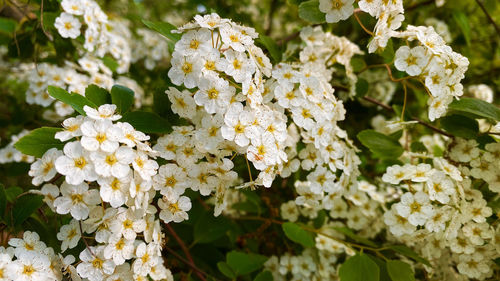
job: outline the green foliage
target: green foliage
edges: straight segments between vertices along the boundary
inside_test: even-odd
[[[413,259],[428,266],[431,266],[429,262],[425,259],[419,256],[419,255],[409,248],[403,245],[393,245],[388,247],[389,249],[393,250],[398,253]]]
[[[134,92],[130,89],[124,86],[120,85],[114,85],[111,90],[111,102],[117,106],[117,112],[121,114],[127,113],[134,103]]]
[[[449,110],[455,111],[461,114],[471,114],[477,118],[484,118],[497,121],[500,121],[500,109],[494,105],[490,103],[478,99],[468,98],[461,98],[460,100],[456,100],[452,102],[449,106]]]
[[[441,125],[444,130],[455,136],[464,138],[468,139],[472,139],[476,138],[479,132],[479,126],[477,121],[473,119],[460,115],[449,115],[451,116],[446,116],[440,119]]]
[[[119,121],[123,122],[127,122],[131,124],[135,129],[141,131],[145,133],[169,133],[171,130],[171,125],[169,121],[152,112],[140,111],[134,111],[132,112],[126,112]]]
[[[340,232],[353,240],[362,244],[367,245],[374,248],[378,247],[378,245],[368,239],[367,239],[356,234],[353,231],[346,227],[335,227],[334,229],[339,232]]]
[[[96,105],[98,106],[111,103],[111,97],[109,93],[106,89],[100,87],[94,84],[91,84],[86,88],[85,93],[85,97]]]
[[[381,133],[377,132],[373,130],[364,130],[358,133],[357,137],[364,146],[368,147],[371,152],[373,152],[376,157],[383,158],[398,158],[402,154],[404,150],[399,143],[395,140]]]
[[[390,260],[388,261],[387,262],[387,270],[389,275],[393,281],[414,281],[415,279],[413,271],[410,265],[404,262],[397,260]]]
[[[325,22],[325,14],[320,11],[319,8],[319,1],[317,0],[308,0],[310,1],[302,2],[299,6],[299,17],[309,22],[314,23],[321,23]]]
[[[7,196],[6,194],[4,185],[0,183],[0,219],[1,221],[5,221],[5,213],[7,205]]]
[[[375,262],[367,255],[362,253],[359,253],[354,256],[347,259],[340,267],[338,273],[341,281],[379,281],[379,268]]]
[[[62,130],[61,128],[43,127],[34,130],[27,135],[21,138],[15,145],[16,149],[20,151],[25,154],[30,155],[37,157],[42,157],[44,153],[48,150],[52,148],[56,148],[62,150],[64,144],[54,137],[56,133]]]
[[[17,227],[20,225],[38,209],[43,205],[43,196],[31,194],[26,195],[22,196],[16,201],[12,210],[13,225]]]
[[[261,268],[268,258],[264,256],[256,254],[250,253],[245,253],[237,251],[232,251],[226,254],[226,262],[229,267],[234,273],[237,276],[244,275],[255,271]]]
[[[254,281],[273,281],[273,277],[271,272],[269,271],[262,271],[255,277]]]
[[[48,86],[48,92],[51,96],[60,101],[69,105],[82,115],[87,116],[83,109],[85,105],[95,108],[98,106],[83,96],[76,93],[69,93],[65,90],[61,88],[53,86]]]
[[[282,58],[282,52],[280,48],[276,43],[274,40],[267,36],[261,34],[259,36],[261,44],[264,45],[267,50],[268,50],[271,57],[273,61],[273,63],[276,63],[281,62]]]
[[[296,224],[291,222],[287,222],[282,224],[282,228],[286,236],[291,240],[304,246],[305,247],[314,247],[315,243],[312,235],[307,231]]]
[[[468,46],[470,46],[471,42],[471,30],[467,16],[461,11],[458,10],[453,12],[453,17],[463,34],[465,39]]]
[[[224,236],[230,228],[230,222],[227,218],[223,217],[214,217],[210,212],[204,212],[197,220],[196,224],[194,225],[194,229],[193,233],[194,237],[194,243],[209,243],[214,241]]]

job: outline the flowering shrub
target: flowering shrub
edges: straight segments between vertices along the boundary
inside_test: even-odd
[[[498,280],[500,276],[500,110],[494,93],[498,90],[499,5],[494,1],[404,1],[399,0],[219,1],[134,1],[52,0],[21,3],[13,0],[0,9],[0,123],[0,280],[259,280],[409,281],[414,280]]]

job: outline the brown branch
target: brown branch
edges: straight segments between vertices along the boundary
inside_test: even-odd
[[[187,247],[180,237],[179,237],[175,231],[169,224],[165,224],[166,227],[172,236],[177,242],[186,256],[189,262],[189,263],[186,264],[190,265],[194,270],[195,268],[195,273],[201,280],[206,281],[206,280],[204,276],[208,274],[202,272],[196,267],[193,259]]]
[[[206,276],[208,276],[210,275],[200,269],[194,264],[188,260],[187,260],[178,254],[172,249],[165,245],[163,248],[178,259],[192,268],[194,271]],[[211,277],[215,280],[219,280],[213,277]]]
[[[448,137],[453,138],[454,136],[430,124],[416,117],[411,116],[413,117],[410,118],[414,121],[416,121],[420,124],[432,130],[433,131]],[[385,109],[389,111],[394,112],[394,109],[388,105],[385,104],[377,100],[367,96],[364,96],[363,99],[367,101],[380,106]]]
[[[425,1],[418,3],[415,4],[406,8],[405,7],[405,12],[411,11],[417,9],[419,7],[431,4],[435,2],[435,0],[428,0],[426,1]]]
[[[477,3],[486,16],[490,22],[494,27],[496,31],[498,36],[500,36],[500,29],[493,19],[489,14],[482,2],[480,0],[476,0]]]

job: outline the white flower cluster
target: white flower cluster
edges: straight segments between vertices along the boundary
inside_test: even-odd
[[[353,14],[354,10],[354,0],[319,0],[319,10],[327,15],[325,15],[326,22],[331,23],[339,22],[341,20],[345,20],[349,18]]]
[[[155,154],[148,144],[149,136],[137,131],[129,123],[117,122],[122,116],[115,114],[116,105],[103,105],[96,109],[84,106],[86,116],[70,117],[63,122],[64,130],[56,133],[55,138],[65,142],[63,152],[54,148],[47,151],[42,158],[33,163],[29,172],[33,179],[33,184],[38,185],[47,182],[39,192],[44,196],[44,200],[53,211],[62,215],[71,214],[72,220],[61,228],[56,237],[62,241],[61,252],[76,247],[82,239],[87,247],[80,254],[76,272],[81,277],[91,281],[104,280],[144,280],[148,275],[154,280],[173,280],[170,271],[164,267],[161,252],[163,235],[161,231],[160,222],[156,215],[158,211],[156,205],[163,209],[159,214],[160,218],[168,222],[165,213],[189,210],[190,204],[188,197],[161,199],[157,202],[153,202],[156,193],[152,182],[157,180],[158,163],[151,159]],[[57,172],[63,176],[64,181],[59,186],[55,184]],[[92,234],[92,246],[88,246],[87,239],[82,233]],[[165,171],[161,168],[160,175]]]
[[[498,174],[500,154],[500,144],[496,143],[487,144],[484,151],[480,150],[474,140],[458,139],[448,147],[450,160],[440,157],[433,157],[432,165],[424,162],[416,164],[395,165],[388,168],[382,178],[384,182],[396,185],[405,191],[397,202],[384,215],[384,220],[389,230],[399,241],[415,248],[435,266],[427,270],[437,278],[441,278],[455,266],[460,273],[472,278],[482,280],[491,276],[493,260],[500,256],[498,237],[499,229],[490,224],[488,219],[492,214],[492,210],[480,191],[474,185],[473,178],[485,180],[492,191],[500,192]]]
[[[269,101],[271,90],[264,83],[263,75],[270,76],[272,65],[261,49],[253,44],[257,34],[253,29],[236,24],[215,14],[202,16],[196,16],[195,21],[180,28],[181,32],[186,32],[175,46],[175,50],[172,56],[172,67],[168,74],[173,83],[194,90],[194,95],[187,91],[179,92],[173,88],[167,91],[175,112],[182,117],[194,116],[197,106],[202,107],[207,115],[202,121],[209,127],[220,128],[220,131],[204,132],[207,136],[214,135],[210,142],[206,137],[203,150],[213,153],[225,146],[224,140],[231,141],[237,145],[237,152],[246,152],[246,156],[260,172],[256,183],[269,187],[276,173],[276,168],[287,160],[284,150],[288,136],[285,116],[282,109]]]
[[[28,130],[24,130],[19,133],[11,136],[11,140],[5,147],[1,148],[0,149],[0,164],[3,164],[17,162],[25,162],[30,163],[34,161],[35,160],[33,156],[26,155],[17,150],[14,146],[15,143],[21,138],[29,133],[29,131]]]
[[[64,257],[60,254],[56,254],[51,247],[47,247],[45,243],[41,241],[39,236],[36,232],[25,231],[22,238],[11,238],[8,243],[9,247],[0,247],[0,276],[1,280],[25,280],[29,281],[42,280],[62,280],[64,274],[68,274],[73,280],[81,280],[75,273],[75,268],[71,265],[76,259],[71,255]]]
[[[86,26],[84,36],[85,38],[84,49],[89,52],[93,52],[97,57],[103,57],[107,54],[111,54],[118,64],[117,73],[123,73],[127,72],[132,58],[130,45],[127,39],[127,34],[129,32],[123,24],[118,23],[114,24],[102,10],[96,2],[92,0],[64,0],[60,2],[64,12],[55,19],[55,26],[62,37],[76,39],[81,33],[81,29],[82,25],[81,18]]]
[[[15,70],[17,76],[29,83],[26,93],[26,102],[29,104],[37,104],[47,108],[54,104],[54,110],[49,109],[44,112],[44,118],[51,120],[59,120],[60,118],[74,113],[74,109],[70,106],[60,101],[56,101],[47,91],[48,85],[60,87],[68,91],[84,95],[86,87],[90,84],[94,84],[108,90],[115,84],[122,84],[134,90],[135,94],[135,105],[140,107],[143,96],[143,89],[133,80],[124,76],[120,76],[116,79],[113,78],[111,70],[99,59],[87,54],[78,60],[78,65],[70,62],[66,62],[66,66],[60,67],[48,63],[34,64],[24,64]]]
[[[484,84],[479,84],[477,85],[470,85],[467,89],[468,93],[473,97],[487,102],[492,103],[494,99],[494,95],[495,96],[493,91],[488,85]]]
[[[138,62],[140,60],[144,60],[144,67],[149,70],[152,70],[159,64],[167,62],[169,59],[168,45],[166,41],[161,35],[156,32],[146,29],[141,28],[136,30],[136,33],[140,36],[140,40],[133,40],[131,50],[132,48],[132,58],[131,62],[134,63]]]
[[[434,30],[432,27],[414,26],[409,25],[406,31],[400,33],[396,36],[412,41],[415,40],[419,43],[415,47],[403,46],[396,51],[395,58],[395,65],[398,70],[405,71],[411,76],[415,76],[423,82],[430,93],[428,118],[432,121],[442,116],[446,113],[448,106],[454,99],[463,95],[463,86],[460,82],[463,78],[469,64],[468,59],[458,53],[454,52]]]

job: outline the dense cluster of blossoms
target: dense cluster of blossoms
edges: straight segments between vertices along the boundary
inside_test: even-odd
[[[64,11],[55,19],[55,26],[62,37],[75,39],[81,34],[82,24],[82,18],[85,25],[84,40],[84,49],[98,57],[103,57],[107,54],[111,54],[118,64],[117,73],[125,73],[129,68],[132,57],[130,45],[128,39],[130,32],[122,22],[112,22],[96,2],[92,0],[64,0],[60,3]]]
[[[142,59],[145,68],[149,70],[153,70],[157,65],[161,63],[165,64],[170,58],[168,48],[168,44],[161,35],[156,32],[147,29],[142,28],[135,30],[138,36],[138,40],[133,40],[131,48],[132,50],[132,58],[131,62],[136,63]]]
[[[498,245],[498,227],[493,226],[488,218],[493,214],[479,189],[482,180],[492,192],[500,192],[500,178],[498,174],[500,159],[500,144],[496,143],[487,144],[484,149],[480,149],[476,140],[466,140],[458,138],[441,148],[450,151],[443,156],[413,154],[410,162],[404,165],[395,165],[388,168],[382,179],[386,183],[396,185],[401,194],[399,199],[384,215],[384,221],[395,240],[413,246],[421,255],[430,260],[434,267],[427,270],[438,279],[445,279],[453,273],[455,265],[459,272],[469,277],[482,280],[492,275],[492,261],[500,256]],[[430,157],[432,161],[425,161]]]
[[[67,257],[63,260],[73,260],[64,266],[74,265],[73,273],[89,280],[143,280],[148,276],[155,280],[173,280],[170,271],[164,267],[161,252],[163,242],[157,206],[162,209],[159,216],[163,220],[169,223],[168,214],[189,210],[190,202],[185,203],[186,197],[170,197],[153,202],[155,194],[153,183],[157,178],[158,163],[150,157],[155,157],[155,153],[148,144],[149,136],[137,131],[129,123],[115,122],[122,117],[115,113],[116,105],[103,105],[96,109],[85,106],[86,116],[71,117],[63,121],[64,130],[56,133],[55,138],[65,142],[63,151],[52,148],[32,164],[29,174],[33,177],[33,185],[43,185],[41,189],[33,192],[42,194],[47,205],[55,212],[62,215],[69,214],[72,218],[68,224],[62,226],[57,236],[61,243],[62,252],[76,247],[82,240],[87,247],[80,254],[78,263],[74,264],[75,259]],[[13,274],[13,279],[22,278],[31,278],[29,272],[20,270]],[[63,176],[62,184],[55,185],[57,173]],[[88,246],[84,233],[92,236],[92,246]],[[11,239],[11,246],[19,244],[16,239]],[[45,280],[61,280],[47,275]],[[23,263],[24,259],[18,257],[19,263]],[[55,272],[62,267],[54,267]]]
[[[48,120],[58,120],[75,112],[72,107],[60,101],[56,101],[47,91],[48,85],[60,87],[70,92],[84,95],[87,85],[94,84],[105,89],[110,90],[113,85],[118,84],[127,86],[135,91],[135,106],[140,108],[144,94],[142,88],[133,80],[125,76],[120,76],[114,79],[111,70],[100,60],[90,55],[86,55],[78,60],[78,65],[68,62],[62,67],[47,63],[36,64],[23,64],[14,69],[13,77],[24,80],[28,82],[28,88],[26,92],[26,102],[29,104],[36,104],[48,108],[44,113],[44,118]],[[51,104],[55,104],[52,109]]]

